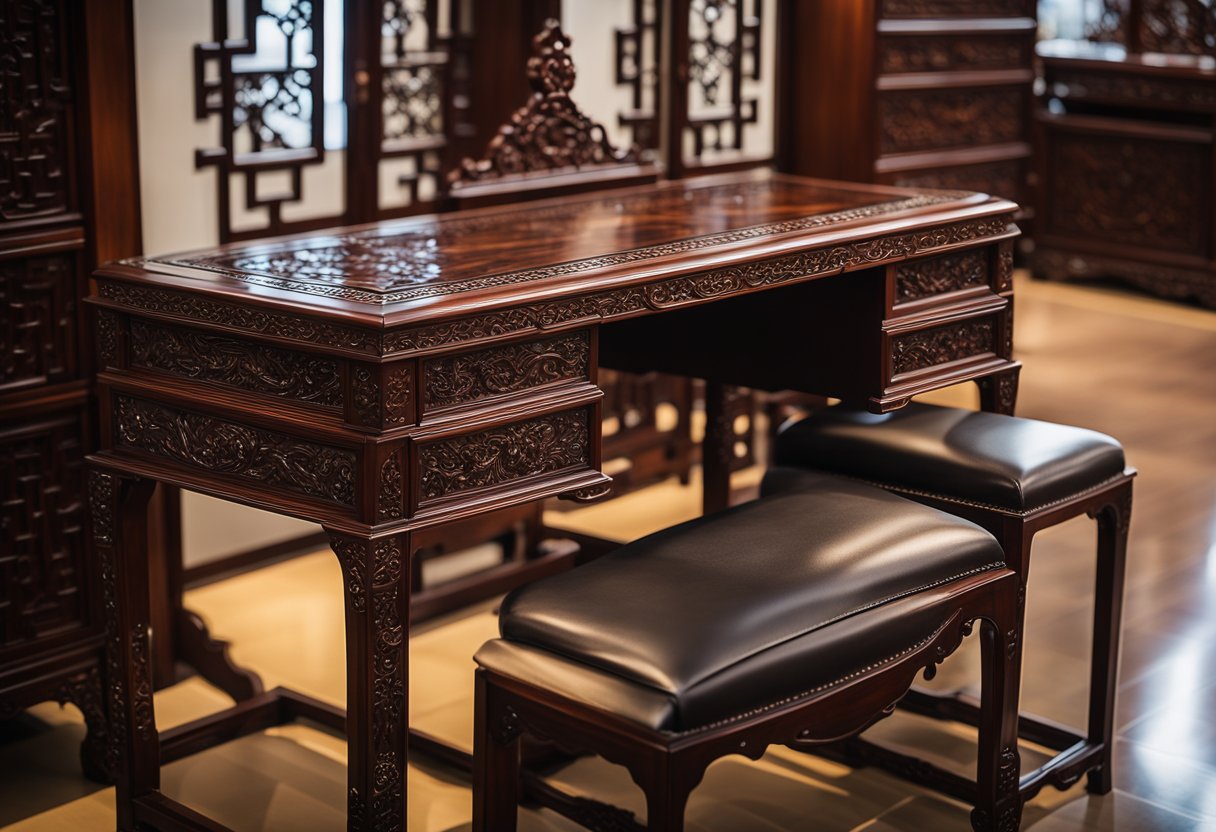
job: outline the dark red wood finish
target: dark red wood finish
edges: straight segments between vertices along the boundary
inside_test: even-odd
[[[351,828],[402,829],[406,763],[407,651],[413,555],[422,539],[449,522],[556,496],[588,501],[608,493],[611,481],[601,473],[599,365],[617,363],[732,382],[846,395],[881,411],[899,406],[915,393],[965,380],[997,379],[999,405],[1011,409],[1017,366],[1011,359],[1011,261],[1016,205],[980,194],[928,193],[818,182],[757,171],[275,239],[194,253],[111,263],[96,272],[101,443],[91,481],[94,539],[102,554],[112,676],[121,829],[137,823],[203,829],[157,791],[158,745],[151,705],[144,530],[150,480],[321,523],[344,569],[347,613]],[[683,333],[687,346],[621,336],[648,322]],[[733,320],[748,332],[699,325],[699,315]],[[793,353],[786,349],[792,334],[814,337]],[[231,737],[238,727],[204,730],[212,738]],[[834,359],[806,361],[823,347]]]

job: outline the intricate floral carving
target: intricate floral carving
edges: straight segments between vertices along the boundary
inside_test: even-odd
[[[430,410],[476,401],[489,397],[568,380],[588,378],[589,369],[590,338],[585,331],[571,334],[427,360],[424,366],[425,387],[424,396],[425,409]]]
[[[486,487],[577,466],[587,466],[590,460],[588,410],[580,409],[553,414],[460,436],[438,440],[419,446],[419,463],[422,499],[430,500],[471,489]]]
[[[117,344],[119,324],[118,316],[110,310],[102,309],[97,312],[96,325],[96,339],[98,354],[99,366],[103,368],[112,366],[116,363],[118,350]]]
[[[896,153],[1021,141],[1025,134],[1025,119],[1028,111],[1024,89],[1019,86],[1008,87],[886,91],[879,96],[878,109],[880,147],[881,153]]]
[[[123,753],[127,731],[126,708],[126,687],[122,658],[124,645],[119,623],[116,559],[113,534],[118,482],[114,476],[103,471],[91,470],[89,476],[90,507],[100,571],[102,598],[102,613],[106,634],[106,653],[108,688],[105,696],[110,723],[110,730],[105,756],[106,769],[117,773]]]
[[[355,611],[361,613],[366,611],[366,594],[364,586],[366,542],[360,539],[331,535],[331,547],[338,558],[344,575],[346,595],[351,608]]]
[[[409,423],[409,401],[412,393],[413,379],[413,365],[400,363],[390,367],[387,372],[384,394],[384,423],[386,427],[395,427]]]
[[[988,285],[988,250],[979,249],[901,264],[896,267],[897,302],[904,302],[963,289]]]
[[[298,493],[348,506],[354,505],[356,458],[352,451],[305,441],[279,433],[118,394],[115,398],[115,441],[118,446],[134,449],[212,472],[237,476]]]
[[[111,281],[99,280],[99,293],[102,298],[130,307],[192,320],[208,322],[248,331],[374,354],[378,351],[379,340],[373,331],[327,323],[302,316],[273,312],[247,305],[217,301],[197,295]]]
[[[401,578],[402,560],[400,543],[395,537],[376,540],[373,546],[373,585],[379,586],[394,583]]]
[[[134,685],[130,692],[131,708],[136,733],[142,739],[150,739],[155,732],[151,675],[149,660],[149,626],[145,623],[138,623],[132,627],[129,636],[129,652],[131,667],[131,675]]]
[[[400,519],[403,515],[403,488],[402,473],[398,458],[398,453],[394,452],[382,463],[380,474],[380,482],[377,500],[377,520],[382,522]]]
[[[357,420],[360,424],[377,426],[381,425],[380,389],[377,369],[368,365],[358,364],[353,368],[351,385],[352,389],[352,403]]]
[[[1012,243],[1004,242],[998,245],[996,291],[1001,292],[1011,291],[1013,287],[1014,253]]]
[[[490,142],[481,160],[464,159],[459,168],[448,175],[451,184],[469,183],[508,175],[635,162],[639,161],[639,150],[635,147],[620,151],[609,142],[602,125],[589,119],[569,97],[575,81],[576,71],[569,51],[571,40],[562,31],[557,21],[551,19],[533,41],[533,54],[527,65],[528,79],[533,91],[527,103],[516,111]]]
[[[330,359],[186,328],[168,327],[136,318],[131,321],[131,364],[196,380],[219,383],[254,392],[336,408],[342,403],[341,376],[337,362]]]
[[[1025,16],[1033,13],[1033,6],[1026,0],[883,0],[882,13],[888,17],[942,17],[971,16]]]
[[[110,733],[101,673],[99,668],[95,666],[84,672],[77,674],[63,681],[55,693],[55,700],[62,704],[70,702],[79,709],[86,722],[87,734],[82,746],[82,759],[87,777],[110,782],[116,772],[108,767],[107,754]]]
[[[111,475],[99,472],[91,472],[89,479],[89,500],[94,542],[103,545],[113,544],[113,517],[111,505],[114,495],[115,480]]]
[[[897,336],[893,341],[892,356],[893,374],[898,375],[982,354],[995,352],[993,320],[986,319],[958,323]]]

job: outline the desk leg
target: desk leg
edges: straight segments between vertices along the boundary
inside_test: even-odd
[[[107,637],[106,697],[110,721],[107,761],[115,774],[117,827],[122,832],[135,830],[134,801],[159,789],[159,744],[153,708],[151,661],[151,618],[148,572],[148,510],[154,487],[153,481],[127,478],[96,468],[90,471],[89,496],[93,541],[101,564],[102,595]]]
[[[724,383],[713,381],[706,381],[705,389],[706,424],[702,447],[703,513],[707,515],[730,507],[730,480],[734,441],[734,434],[728,406],[728,389]]]
[[[1015,410],[1017,397],[1020,366],[1016,366],[1011,369],[975,380],[980,392],[980,404],[983,411],[1013,416]]]
[[[330,532],[330,542],[342,566],[345,596],[347,668],[348,828],[376,832],[403,832],[406,828],[406,786],[408,719],[408,647],[411,537],[408,533],[371,539]]]

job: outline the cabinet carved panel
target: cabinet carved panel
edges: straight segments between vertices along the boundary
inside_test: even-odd
[[[893,184],[904,187],[953,189],[978,191],[1019,201],[1023,192],[1023,160],[1008,160],[971,165],[902,172],[893,177]]]
[[[586,331],[574,334],[508,345],[475,352],[437,358],[427,361],[424,368],[425,386],[425,407],[428,411],[477,401],[494,396],[565,381],[589,378],[590,342]]]
[[[883,0],[882,7],[883,17],[906,17],[917,18],[921,17],[990,16],[1021,16],[1033,14],[1032,0]]]
[[[419,447],[420,495],[424,502],[467,490],[497,485],[525,478],[590,464],[590,413],[586,408],[549,415],[424,444]]]
[[[346,506],[353,506],[355,498],[356,456],[352,451],[297,439],[287,435],[202,414],[190,412],[119,394],[114,400],[114,442],[119,447],[137,450],[206,471],[225,474]]]
[[[880,72],[893,74],[905,73],[969,70],[1018,69],[1031,61],[1031,42],[1027,37],[1019,35],[984,36],[970,35],[966,36],[944,36],[908,38],[888,38],[880,41]]]
[[[1050,227],[1053,232],[1074,234],[1100,240],[1204,255],[1212,207],[1210,193],[1194,184],[1212,179],[1210,149],[1204,145],[1114,136],[1094,136],[1057,131],[1052,134],[1051,155]]]
[[[73,412],[18,426],[0,426],[0,587],[0,650],[87,623],[88,606],[83,577],[85,555],[82,466],[84,429],[79,412]]]
[[[9,222],[65,213],[75,209],[75,197],[71,181],[72,94],[67,63],[68,52],[63,41],[65,22],[63,0],[9,0],[0,5],[0,52],[3,56],[3,81],[0,85],[0,221]]]
[[[131,365],[194,380],[217,383],[259,393],[335,408],[342,405],[341,372],[335,360],[181,327],[171,327],[133,318],[130,330]]]
[[[878,126],[880,150],[884,153],[909,152],[984,144],[1022,141],[1026,131],[1025,90],[1021,87],[996,87],[925,90],[887,91],[880,96],[878,104]]]
[[[0,261],[0,393],[30,386],[68,380],[76,373],[77,273],[75,256],[69,253]]]

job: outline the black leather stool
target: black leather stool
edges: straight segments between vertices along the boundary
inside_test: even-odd
[[[976,619],[982,622],[983,679],[978,777],[971,822],[977,830],[1016,830],[1020,816],[1016,722],[1020,649],[1016,634],[1017,582],[993,536],[973,524],[871,487],[828,476],[806,475],[798,490],[744,505],[651,535],[576,570],[521,588],[507,597],[500,613],[501,636],[477,652],[473,830],[507,832],[516,829],[521,734],[548,738],[573,751],[595,753],[626,767],[645,793],[650,830],[681,831],[686,800],[713,760],[732,753],[759,758],[770,744],[808,747],[854,734],[891,712],[921,669],[929,671],[956,649]]]
[[[768,474],[761,493],[772,494],[794,488],[808,471],[825,471],[870,483],[968,519],[988,529],[1001,541],[1007,565],[1020,576],[1019,627],[1021,631],[1032,538],[1037,532],[1084,513],[1098,520],[1096,591],[1088,725],[1086,736],[1024,714],[1020,720],[1020,736],[1060,752],[1042,767],[1022,773],[1021,792],[1027,801],[1048,784],[1066,789],[1088,772],[1088,791],[1103,794],[1111,789],[1111,758],[1114,730],[1114,708],[1127,535],[1131,511],[1133,470],[1126,468],[1122,446],[1113,438],[1089,430],[1010,416],[914,403],[884,416],[844,407],[829,408],[785,427],[775,440],[773,469]],[[855,765],[875,763],[915,781],[965,799],[973,784],[928,764],[868,743],[852,742],[841,759]],[[924,715],[976,724],[979,714],[972,701],[914,690],[900,705]]]

